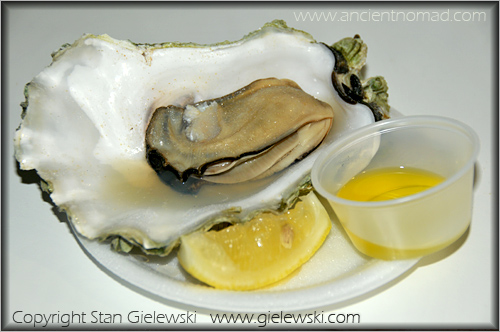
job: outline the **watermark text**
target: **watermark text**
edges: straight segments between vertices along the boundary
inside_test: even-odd
[[[296,21],[329,22],[485,22],[487,18],[486,12],[478,11],[453,11],[449,9],[441,11],[408,11],[386,10],[341,11],[303,11],[293,12]]]

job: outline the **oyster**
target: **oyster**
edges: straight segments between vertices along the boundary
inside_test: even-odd
[[[53,62],[26,85],[21,124],[15,136],[15,156],[22,170],[36,169],[41,179],[41,188],[49,192],[54,203],[67,214],[72,227],[82,235],[91,239],[109,239],[117,250],[127,251],[136,246],[151,254],[166,255],[178,242],[180,236],[198,230],[206,230],[221,222],[238,222],[246,220],[260,211],[281,211],[289,207],[301,193],[311,190],[309,174],[313,162],[322,148],[344,132],[388,116],[387,88],[382,77],[360,80],[359,71],[365,62],[366,48],[359,37],[345,39],[332,46],[317,42],[306,33],[289,28],[283,21],[275,21],[237,41],[210,45],[170,43],[150,45],[116,40],[106,35],[87,35],[53,53]],[[218,114],[219,103],[228,95],[236,101],[244,88],[271,78],[294,81],[289,86],[298,86],[326,115],[331,108],[334,118],[309,112],[308,116],[320,116],[309,120],[301,120],[294,129],[281,128],[273,139],[265,139],[254,147],[245,146],[243,151],[208,158],[185,164],[170,163],[170,152],[158,153],[165,138],[146,139],[146,132],[155,131],[154,120],[175,109],[182,109],[182,114],[175,115],[184,122],[176,130],[188,131],[192,141],[208,141],[218,134],[220,123],[208,115]],[[294,152],[286,162],[273,169],[277,159],[267,165],[259,159],[282,142],[289,141],[292,151],[295,143],[286,139],[292,133],[307,134],[306,144]],[[243,166],[252,164],[256,160],[263,166],[252,179],[238,177],[225,171],[246,173]],[[198,119],[205,119],[203,126],[197,126]],[[209,178],[227,184],[207,182]],[[182,146],[181,155],[190,155]]]
[[[189,174],[203,175],[204,180],[220,183],[237,183],[262,178],[281,170],[317,147],[327,134],[332,124],[333,110],[330,105],[307,94],[293,81],[270,78],[256,81],[230,95],[180,108],[175,106],[163,107],[156,110],[150,122],[146,134],[147,158],[155,170],[172,169],[182,181],[186,181]]]

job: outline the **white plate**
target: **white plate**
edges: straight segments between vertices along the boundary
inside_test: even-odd
[[[127,286],[137,287],[153,297],[188,305],[216,310],[238,312],[290,311],[303,310],[338,304],[368,293],[390,282],[409,270],[417,263],[419,259],[391,261],[373,259],[358,252],[351,243],[328,203],[323,202],[330,215],[333,226],[325,242],[315,255],[298,270],[284,280],[270,287],[255,291],[234,291],[218,290],[201,283],[185,272],[178,262],[175,251],[165,258],[115,253],[109,245],[89,240],[72,230],[84,250],[102,268],[118,278]],[[398,111],[391,109],[392,118],[402,116]]]
[[[164,258],[147,258],[141,255],[126,255],[111,251],[110,246],[76,235],[82,247],[94,260],[100,266],[123,281],[125,285],[138,287],[154,297],[189,305],[216,310],[238,312],[292,311],[316,308],[340,303],[370,292],[390,282],[414,266],[419,260],[384,261],[372,259],[359,253],[352,245],[333,214],[329,211],[332,217],[333,227],[326,241],[317,253],[295,273],[286,279],[268,288],[256,291],[229,291],[219,290],[203,285],[184,272],[178,263],[175,252]]]

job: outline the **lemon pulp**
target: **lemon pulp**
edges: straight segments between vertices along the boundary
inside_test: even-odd
[[[282,214],[261,213],[249,221],[241,224],[235,224],[219,231],[200,232],[194,233],[181,237],[181,245],[177,255],[181,266],[191,275],[207,284],[221,289],[246,290],[260,288],[283,279],[312,257],[324,241],[331,228],[331,222],[328,214],[318,198],[312,192],[295,204],[294,208]]]
[[[387,168],[374,169],[362,172],[355,176],[342,187],[337,193],[337,197],[359,201],[378,201],[394,199],[415,194],[428,189],[444,181],[443,177],[434,173],[420,169],[404,167],[389,167]]]

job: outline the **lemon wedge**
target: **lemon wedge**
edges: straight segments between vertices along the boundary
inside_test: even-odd
[[[247,222],[230,226],[219,231],[197,232],[181,237],[181,244],[178,254],[178,259],[182,267],[190,274],[199,280],[216,288],[236,290],[248,290],[260,288],[283,279],[312,257],[315,252],[320,248],[331,228],[331,222],[328,213],[312,191],[296,203],[292,209],[280,215],[267,212],[261,213]]]

